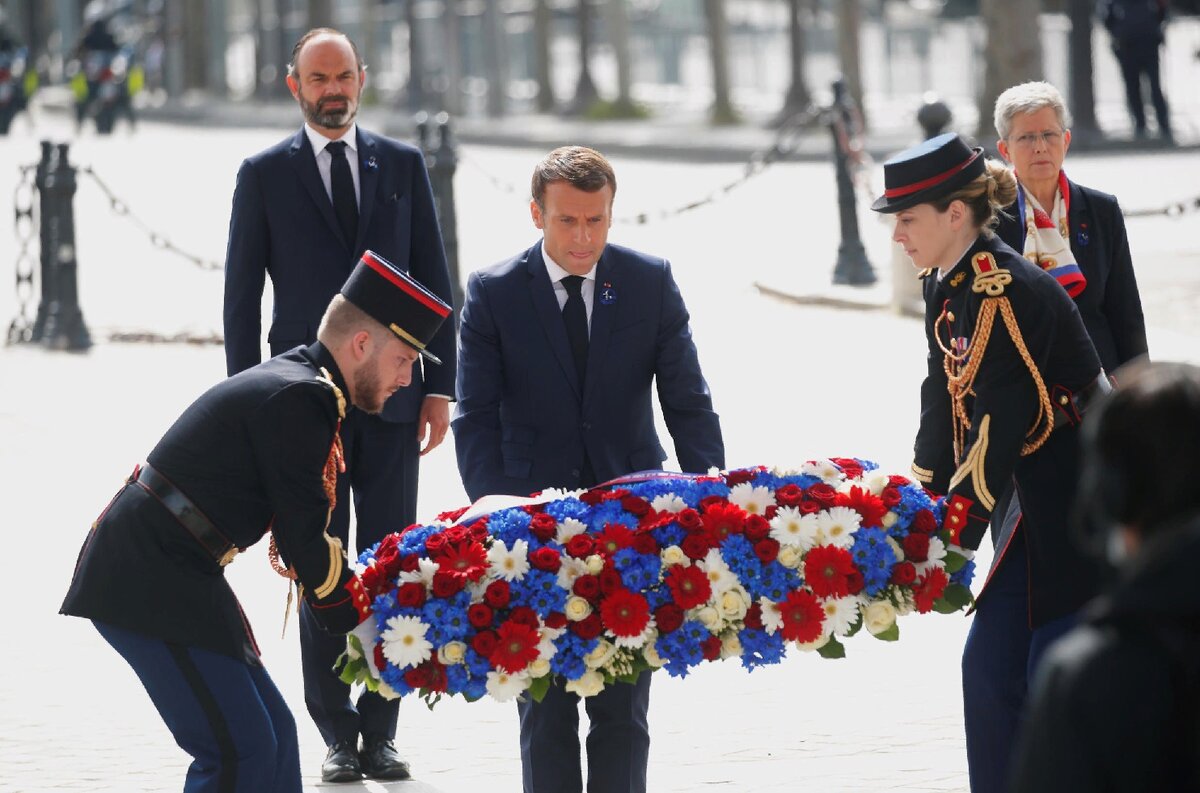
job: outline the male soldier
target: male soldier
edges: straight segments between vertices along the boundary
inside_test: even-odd
[[[451,309],[382,258],[367,252],[327,309],[314,344],[289,351],[213,386],[180,416],[97,519],[83,547],[62,613],[91,619],[101,634],[132,666],[180,747],[194,757],[187,778],[187,790],[257,793],[301,790],[295,720],[263,667],[250,628],[224,576],[224,566],[267,533],[300,584],[313,614],[330,633],[346,633],[366,617],[368,602],[360,580],[348,567],[340,541],[325,532],[335,501],[337,475],[345,469],[338,430],[349,403],[363,412],[378,413],[389,396],[410,381],[413,364],[429,342]]]

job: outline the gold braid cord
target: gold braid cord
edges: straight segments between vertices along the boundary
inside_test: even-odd
[[[1043,445],[1053,428],[1052,413],[1053,407],[1043,379],[1025,344],[1008,298],[1003,296],[983,299],[973,335],[960,353],[944,345],[935,325],[935,338],[944,355],[944,368],[953,407],[953,433],[955,464],[961,464],[966,436],[972,426],[966,406],[967,397],[974,394],[973,388],[990,336],[997,310],[999,310],[1012,340],[1032,377],[1038,393],[1038,415],[1026,435],[1026,442],[1022,445],[1021,456],[1030,455]],[[946,309],[942,311],[936,325],[946,324],[948,338],[952,338]]]
[[[343,445],[340,436],[340,421],[339,419],[333,438],[330,450],[322,472],[322,485],[329,504],[326,526],[336,504],[336,492],[338,476],[346,470]],[[273,530],[269,527],[271,534],[268,553],[271,566],[280,575],[294,581],[297,577],[295,571],[285,565],[280,557]]]

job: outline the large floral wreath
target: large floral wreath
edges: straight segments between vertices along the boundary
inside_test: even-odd
[[[882,641],[898,639],[897,617],[914,611],[951,613],[971,606],[972,552],[951,545],[948,531],[940,530],[943,505],[906,477],[882,473],[874,463],[848,457],[807,463],[797,471],[751,468],[700,476],[648,472],[575,494],[549,490],[531,499],[486,500],[390,535],[358,558],[359,573],[372,600],[372,615],[351,635],[340,665],[342,680],[361,683],[391,699],[419,692],[431,706],[442,694],[508,700],[527,690],[538,701],[557,676],[569,691],[589,697],[609,685],[660,668],[681,677],[700,662],[736,657],[747,670],[781,661],[788,644],[829,658],[844,657],[843,639],[865,630]]]

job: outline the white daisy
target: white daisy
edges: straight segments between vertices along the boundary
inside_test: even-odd
[[[861,517],[858,512],[848,507],[833,507],[817,514],[817,522],[825,543],[842,548],[849,548],[854,542],[853,533],[859,528]]]
[[[762,596],[759,600],[759,604],[761,608],[761,619],[763,623],[765,631],[771,636],[783,626],[782,614],[774,602]]]
[[[528,672],[524,670],[515,674],[511,674],[501,670],[493,670],[488,673],[486,687],[488,694],[498,701],[506,702],[521,694],[528,687],[529,677]]]
[[[382,634],[383,654],[393,664],[401,669],[419,664],[430,659],[432,652],[432,645],[425,637],[429,626],[416,617],[408,616],[393,616],[387,620],[387,627]]]
[[[881,467],[872,471],[864,472],[861,482],[863,486],[867,487],[871,493],[879,496],[888,485],[890,480],[890,476]]]
[[[823,625],[826,632],[839,636],[846,635],[858,620],[860,613],[857,597],[851,596],[840,598],[823,600],[821,604],[825,617]]]
[[[687,508],[686,502],[680,497],[674,493],[658,494],[651,502],[651,506],[655,511],[663,512],[678,513]]]
[[[817,517],[813,514],[802,514],[799,509],[792,507],[781,507],[770,522],[771,527],[770,536],[784,546],[795,546],[808,550],[816,544],[819,532]]]
[[[574,518],[567,518],[558,524],[555,541],[561,545],[565,545],[573,537],[586,531],[587,525]]]
[[[728,501],[737,505],[750,514],[763,514],[767,508],[776,503],[771,490],[762,486],[753,486],[747,482],[733,486],[729,492]]]
[[[529,570],[529,564],[527,556],[528,544],[525,540],[516,540],[510,551],[502,540],[496,540],[488,552],[488,559],[491,569],[497,577],[510,582],[516,580],[522,579]]]
[[[647,641],[657,635],[657,627],[655,619],[651,616],[642,632],[636,635],[627,637],[621,636],[614,638],[614,642],[618,647],[635,649],[644,646]]]
[[[427,588],[431,587],[434,575],[439,569],[435,561],[425,558],[421,558],[418,562],[419,567],[416,571],[400,572],[397,579],[402,583],[416,582],[421,583]]]
[[[826,459],[824,460],[810,461],[801,467],[801,473],[808,475],[815,476],[832,485],[836,485],[842,481],[843,477],[842,471],[832,462]]]
[[[696,563],[699,568],[705,572],[709,580],[714,596],[718,593],[725,591],[739,584],[739,580],[724,561],[718,549],[712,548],[708,552],[703,560]]]
[[[572,591],[575,582],[579,577],[589,573],[588,564],[583,560],[563,554],[560,558],[561,562],[560,567],[557,573],[557,584],[568,593]]]

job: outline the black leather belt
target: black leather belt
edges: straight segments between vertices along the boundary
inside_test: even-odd
[[[1078,425],[1086,413],[1095,402],[1113,389],[1106,373],[1102,369],[1096,379],[1083,388],[1073,392],[1061,386],[1054,386],[1052,398],[1055,408],[1055,427],[1060,426],[1060,422],[1072,425]]]
[[[232,561],[241,550],[226,538],[213,523],[188,497],[148,463],[143,463],[136,467],[127,481],[131,484],[136,484],[155,497],[176,519],[208,552],[219,565],[226,566]]]

